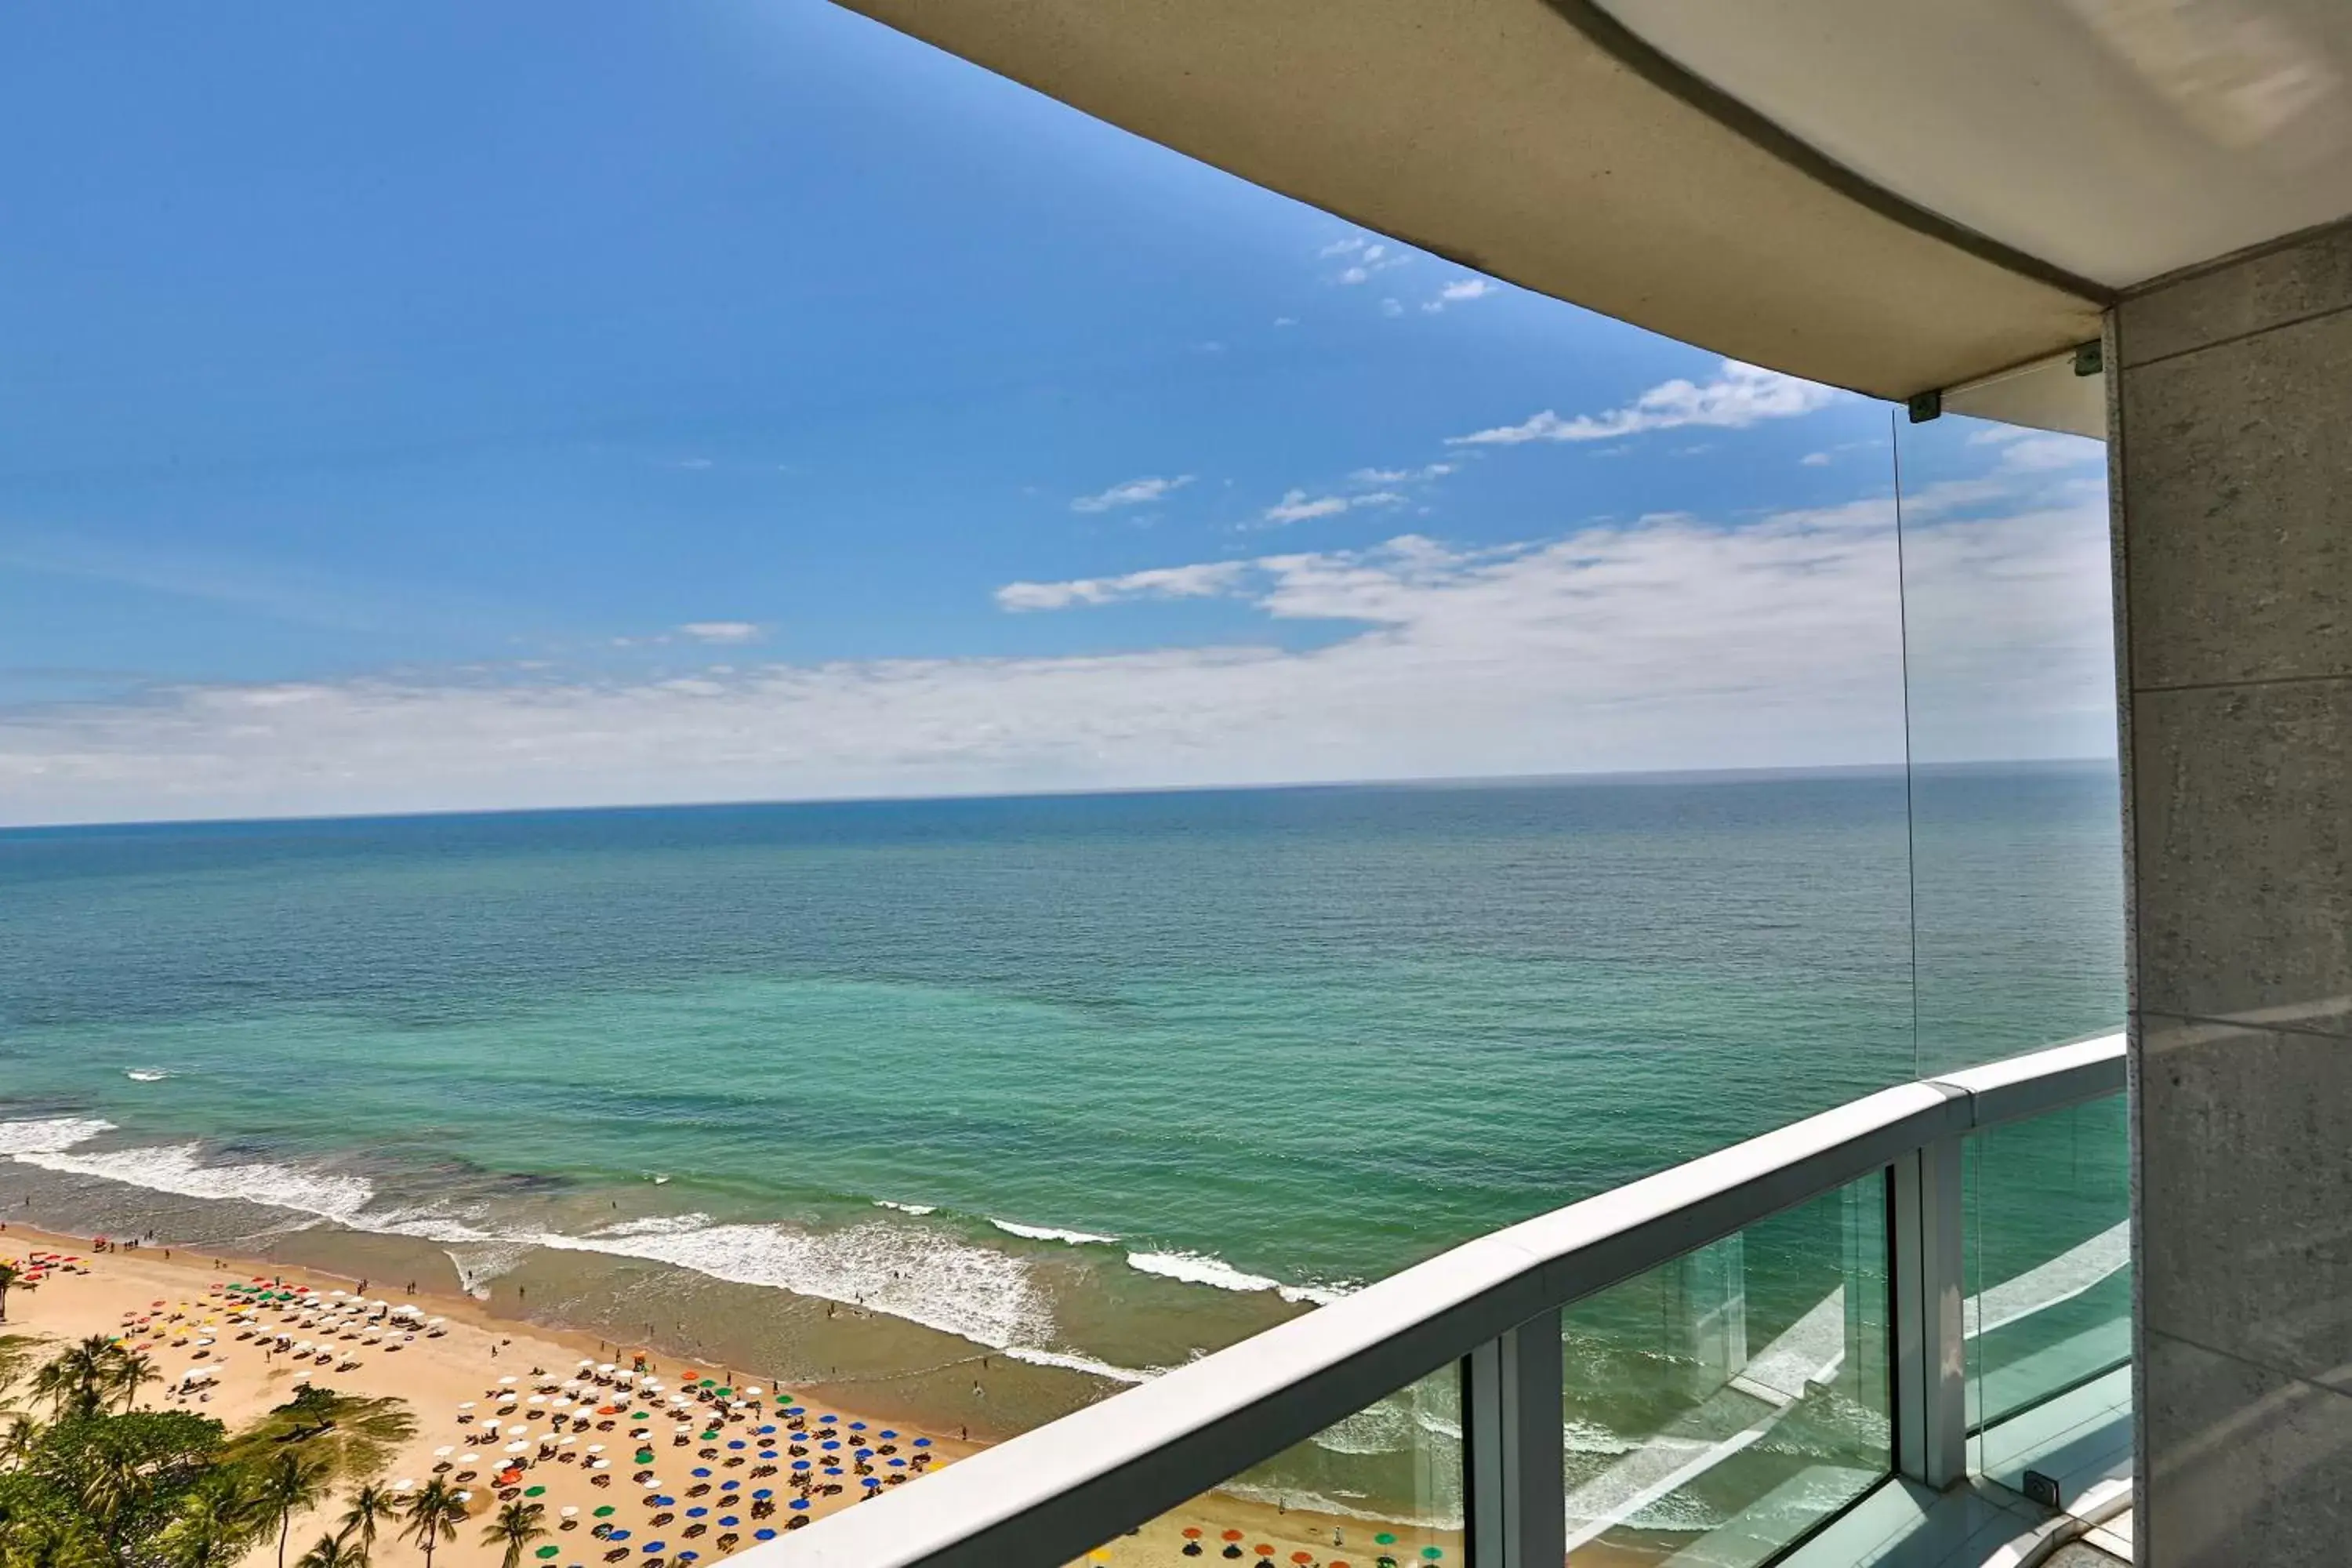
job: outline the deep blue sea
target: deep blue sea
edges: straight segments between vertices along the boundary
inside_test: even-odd
[[[647,1331],[751,1341],[787,1374],[919,1380],[952,1343],[1067,1367],[1160,1367],[1459,1241],[1893,1082],[2118,1026],[2123,1009],[2119,859],[2113,764],[1999,768],[741,806],[0,832],[0,1181],[47,1218],[299,1253],[331,1238],[495,1296],[504,1281],[542,1280],[515,1309],[619,1324],[644,1311]],[[867,1340],[824,1349],[805,1303],[854,1306]],[[743,1306],[772,1296],[780,1329],[761,1340]]]

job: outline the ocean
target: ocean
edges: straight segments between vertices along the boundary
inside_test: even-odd
[[[82,1232],[145,1233],[476,1292],[500,1310],[667,1344],[918,1418],[1009,1432],[1233,1340],[1474,1236],[1899,1080],[2120,1026],[2124,975],[2116,779],[2112,763],[619,810],[0,831],[0,1194],[12,1211]]]

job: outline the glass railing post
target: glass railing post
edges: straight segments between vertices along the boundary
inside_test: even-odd
[[[1965,1291],[1962,1140],[1948,1137],[1897,1160],[1893,1166],[1889,1237],[1894,1285],[1896,1470],[1938,1491],[1966,1476],[1967,1408],[1963,1302]]]
[[[1564,1509],[1562,1346],[1560,1313],[1554,1309],[1474,1350],[1465,1370],[1464,1423],[1471,1568],[1555,1568],[1566,1557]]]

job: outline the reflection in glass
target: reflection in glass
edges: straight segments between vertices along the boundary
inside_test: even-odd
[[[2106,486],[2102,442],[1952,416],[1914,426],[1896,418],[1909,735],[1917,1071],[1926,1077],[2122,1026],[2123,1014],[2121,847]]]
[[[1273,1459],[1087,1555],[1086,1564],[1168,1564],[1190,1561],[1268,1564],[1280,1568],[1446,1568],[1465,1563],[1461,1372],[1450,1366],[1370,1406]]]
[[[1891,1449],[1885,1181],[1875,1174],[1612,1288],[1564,1313],[1569,1563],[1575,1565],[1665,1560],[1704,1540],[1708,1564],[1727,1568],[1763,1563],[1850,1503],[1889,1472]]]
[[[2063,1488],[2068,1497],[2128,1462],[2131,1340],[2127,1147],[2125,1100],[2115,1097],[2034,1120],[1990,1130],[1970,1139],[1967,1189],[1969,1410],[1976,1448],[1972,1468],[2015,1487],[2029,1467],[2074,1483]]]

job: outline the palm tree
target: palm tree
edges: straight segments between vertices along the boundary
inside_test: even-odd
[[[323,1501],[333,1475],[333,1467],[328,1460],[289,1448],[274,1456],[259,1473],[257,1499],[267,1512],[275,1516],[278,1526],[278,1568],[285,1568],[285,1556],[292,1514],[308,1510]]]
[[[480,1537],[484,1544],[502,1546],[501,1568],[520,1568],[526,1550],[550,1533],[543,1523],[545,1509],[540,1502],[510,1501],[501,1509],[494,1521],[484,1528]]]
[[[314,1545],[297,1560],[296,1568],[358,1568],[364,1561],[363,1555],[348,1543],[345,1533],[321,1534]]]
[[[431,1568],[433,1552],[438,1543],[456,1540],[457,1523],[467,1516],[465,1505],[454,1489],[437,1477],[426,1482],[410,1500],[406,1507],[404,1537],[417,1543],[423,1550],[426,1568]]]
[[[235,1468],[224,1468],[212,1471],[181,1500],[172,1521],[155,1539],[164,1562],[173,1568],[225,1568],[236,1561],[267,1521],[267,1512],[245,1478]]]
[[[162,1382],[162,1373],[151,1358],[143,1353],[117,1346],[107,1368],[107,1392],[120,1398],[121,1407],[126,1413],[134,1407],[139,1390],[145,1384]]]
[[[363,1568],[372,1553],[379,1530],[385,1522],[397,1520],[401,1507],[397,1499],[380,1484],[370,1482],[362,1485],[352,1495],[351,1505],[341,1520],[342,1535],[354,1539],[354,1550],[348,1555],[351,1563]]]
[[[277,1445],[292,1442],[329,1464],[336,1479],[349,1481],[373,1476],[416,1433],[416,1420],[399,1398],[343,1394],[326,1388],[305,1387],[291,1400],[271,1411],[240,1436],[237,1447],[247,1452],[268,1453]]]
[[[0,1260],[0,1322],[5,1322],[5,1307],[7,1291],[12,1289],[32,1289],[37,1288],[37,1282],[28,1279],[22,1268],[14,1262]]]
[[[116,1376],[115,1364],[125,1353],[114,1342],[101,1335],[91,1335],[80,1341],[45,1364],[36,1374],[31,1386],[35,1395],[50,1403],[54,1418],[61,1420],[89,1415],[102,1410]]]

